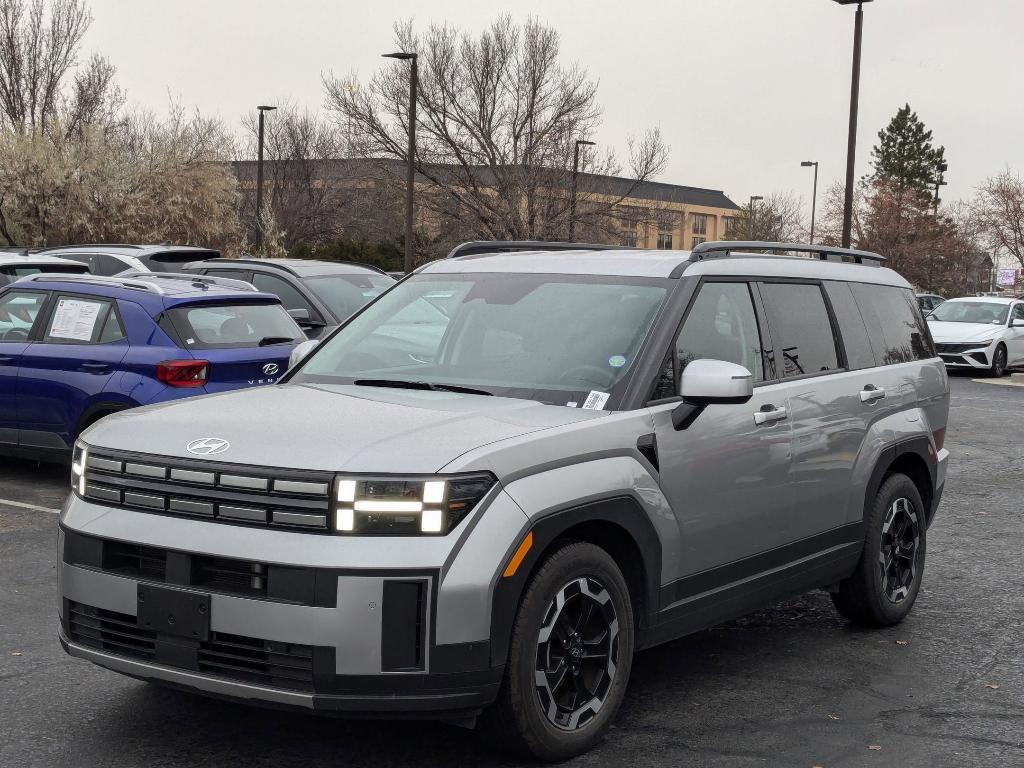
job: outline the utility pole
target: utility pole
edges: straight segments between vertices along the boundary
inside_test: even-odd
[[[812,198],[812,211],[809,242],[812,246],[814,243],[815,224],[816,208],[816,194],[818,178],[818,173],[819,165],[818,161],[805,161],[801,162],[801,167],[814,167],[814,176]]]
[[[578,180],[580,153],[581,146],[593,146],[595,142],[584,140],[576,140],[574,148],[574,160],[571,181],[570,206],[570,214],[568,240],[573,243],[575,234]]]
[[[257,107],[258,111],[258,151],[257,174],[256,201],[256,250],[261,251],[263,243],[263,208],[262,204],[264,171],[264,116],[266,112],[276,110],[275,106],[262,105]]]
[[[412,271],[414,266],[413,246],[415,160],[416,141],[415,137],[418,76],[418,57],[417,53],[397,52],[383,55],[383,57],[410,61],[409,114],[407,165],[406,205],[405,218],[405,243],[404,270],[407,274]]]

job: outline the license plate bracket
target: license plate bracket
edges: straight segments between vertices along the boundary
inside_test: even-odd
[[[137,615],[138,625],[142,628],[154,631],[161,635],[188,639],[202,642],[209,639],[210,631],[210,595],[198,592],[139,583],[137,591]]]

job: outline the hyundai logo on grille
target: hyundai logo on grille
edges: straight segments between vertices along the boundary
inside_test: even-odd
[[[269,363],[264,365],[262,369],[266,375],[273,375],[277,374],[279,370],[279,366],[275,363]]]
[[[189,452],[194,454],[207,456],[221,453],[225,451],[230,447],[230,443],[226,440],[218,438],[202,438],[189,443],[186,447]]]

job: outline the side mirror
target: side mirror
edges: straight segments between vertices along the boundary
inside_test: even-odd
[[[289,369],[293,368],[305,359],[319,343],[317,340],[307,340],[296,345],[291,352],[289,358]]]
[[[311,317],[308,309],[302,308],[288,309],[287,312],[299,325],[307,325],[311,322]]]
[[[737,364],[719,360],[701,359],[690,362],[683,371],[680,382],[680,395],[684,402],[673,411],[673,426],[678,430],[687,429],[709,404],[741,404],[749,401],[753,394],[753,375],[744,367]]]

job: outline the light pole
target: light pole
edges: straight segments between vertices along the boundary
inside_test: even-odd
[[[574,148],[574,160],[571,181],[570,209],[569,232],[568,238],[570,242],[574,242],[576,215],[578,177],[580,154],[580,150],[581,146],[593,146],[596,142],[585,140],[576,140]]]
[[[754,207],[756,202],[763,200],[763,196],[751,196],[749,201],[748,216],[748,240],[754,240]]]
[[[812,246],[814,243],[815,221],[816,209],[816,193],[818,177],[818,169],[819,165],[818,161],[801,161],[801,167],[814,167],[814,176],[812,198],[812,212],[809,241]]]
[[[863,22],[863,3],[873,0],[832,0],[841,5],[856,4],[852,73],[847,162],[842,241],[842,246],[849,248],[851,240],[857,131]]]
[[[409,115],[407,185],[406,191],[404,272],[409,273],[413,268],[413,228],[414,206],[415,154],[415,140],[418,70],[417,66],[418,58],[417,53],[396,52],[382,55],[382,57],[410,61]]]
[[[940,203],[939,196],[940,187],[946,185],[944,178],[944,174],[948,169],[948,163],[942,162],[937,167],[938,177],[935,181],[935,191],[933,204],[934,206],[934,215],[938,217],[939,201]]]
[[[259,105],[258,110],[258,154],[256,200],[256,250],[260,252],[263,242],[263,221],[262,216],[263,212],[262,203],[263,188],[264,138],[264,117],[266,112],[275,110],[276,106]]]

